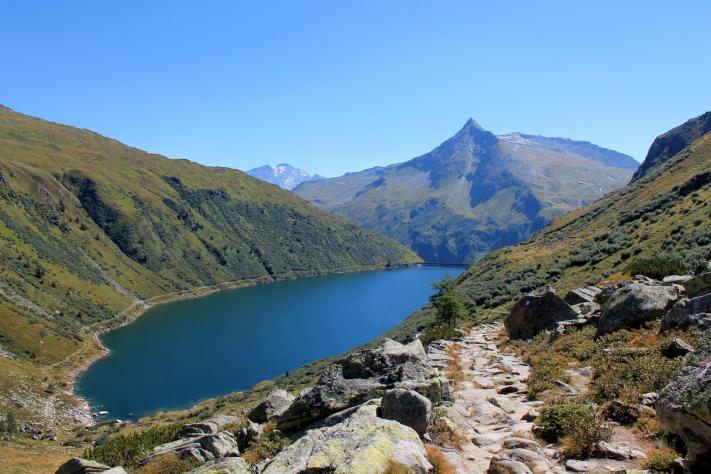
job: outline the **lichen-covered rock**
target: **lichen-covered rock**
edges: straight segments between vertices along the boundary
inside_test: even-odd
[[[676,302],[664,316],[661,324],[662,330],[679,329],[687,329],[691,327],[696,327],[703,330],[711,329],[711,293],[689,299],[683,298]]]
[[[414,382],[423,382],[433,377],[434,372],[428,361],[424,348],[419,340],[404,345],[392,340],[386,339],[378,348],[361,350],[335,362],[325,370],[316,385],[301,394],[278,419],[277,429],[287,432],[301,429],[329,415],[360,404],[370,399],[381,397],[385,390]]]
[[[367,474],[384,472],[391,460],[401,464],[418,474],[426,474],[432,467],[427,459],[425,449],[417,433],[411,428],[391,420],[386,420],[376,416],[376,405],[364,405],[344,421],[334,426],[310,430],[295,442],[283,450],[263,468],[262,474],[295,474],[305,472],[327,472],[337,474]]]
[[[492,459],[487,472],[489,474],[532,474],[532,472],[524,463],[508,459],[498,460],[500,459]]]
[[[669,286],[648,284],[635,281],[620,287],[613,292],[603,307],[597,329],[598,335],[606,334],[619,329],[639,327],[646,321],[662,318],[666,312],[676,301],[680,296],[680,287],[675,285]]]
[[[504,324],[509,335],[513,339],[530,339],[543,330],[553,330],[558,322],[567,320],[576,319],[578,315],[569,304],[557,295],[552,287],[546,286],[528,294],[516,302],[508,317],[504,320]]]
[[[172,452],[182,457],[189,456],[201,461],[207,461],[222,457],[237,456],[240,454],[237,441],[226,431],[217,433],[209,434],[181,439],[160,445],[154,448],[151,454],[141,460],[141,465],[149,463],[157,457]]]
[[[252,470],[250,464],[240,457],[230,457],[217,461],[211,461],[189,472],[189,474],[252,474]]]
[[[655,409],[661,421],[671,430],[683,439],[687,447],[687,458],[690,464],[692,472],[711,472],[711,335],[707,334],[701,341],[689,361],[689,365],[671,382],[664,389],[655,403]]]
[[[111,474],[125,474],[125,471],[120,467],[112,468],[106,465],[97,462],[76,457],[73,457],[60,466],[54,474],[80,474],[103,473],[111,470]]]
[[[381,414],[382,418],[396,421],[412,428],[421,436],[426,433],[432,420],[432,404],[430,400],[416,392],[410,390],[400,389],[387,390],[381,401]]]
[[[264,423],[274,416],[278,417],[279,415],[283,414],[295,398],[283,389],[276,389],[269,392],[263,401],[248,413],[248,418],[255,423]]]

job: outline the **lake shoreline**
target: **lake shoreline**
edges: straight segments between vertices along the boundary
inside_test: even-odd
[[[71,366],[65,375],[68,388],[67,392],[77,403],[76,411],[81,423],[87,426],[96,424],[93,410],[88,400],[75,392],[76,380],[96,362],[109,354],[110,350],[101,342],[100,335],[131,324],[139,318],[148,310],[156,306],[177,301],[199,298],[220,292],[295,279],[359,272],[392,269],[402,269],[417,265],[441,265],[427,263],[420,261],[415,261],[395,265],[381,264],[353,267],[348,267],[331,270],[312,270],[288,272],[272,276],[265,276],[247,279],[236,280],[193,288],[155,296],[144,300],[136,300],[110,320],[106,322],[104,326],[94,330],[91,334],[92,341],[98,347],[98,352]]]

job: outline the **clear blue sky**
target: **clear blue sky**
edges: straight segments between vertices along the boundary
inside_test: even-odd
[[[0,0],[0,102],[21,112],[90,129],[146,150],[209,164],[243,169],[286,161],[304,169],[329,176],[409,159],[426,152],[457,131],[469,116],[494,133],[515,131],[588,140],[642,159],[655,135],[711,108],[711,1],[451,1],[447,0],[369,1],[64,1]]]

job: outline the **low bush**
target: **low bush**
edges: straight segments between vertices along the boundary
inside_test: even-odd
[[[674,450],[668,447],[661,447],[663,448],[658,448],[648,453],[648,457],[643,466],[644,468],[656,473],[667,473],[671,471],[673,461],[680,455],[674,451]]]
[[[435,325],[423,333],[419,338],[422,344],[426,346],[433,342],[437,340],[444,339],[450,339],[460,336],[457,332],[454,327],[443,325]]]
[[[86,450],[81,457],[93,460],[111,466],[119,465],[128,468],[136,467],[141,459],[151,452],[154,447],[172,441],[182,424],[171,424],[153,427],[142,431],[115,436],[102,445]]]
[[[412,474],[415,472],[407,466],[397,462],[390,460],[383,474]]]
[[[609,441],[613,433],[613,429],[611,424],[605,420],[601,414],[595,413],[590,411],[572,419],[568,429],[568,433],[562,440],[565,456],[570,458],[583,459],[587,458],[594,454],[596,450],[597,443],[604,441]]]
[[[243,454],[243,458],[252,464],[255,464],[267,458],[273,457],[290,444],[290,440],[277,431],[270,431],[263,434],[254,441],[248,445]]]
[[[626,272],[632,275],[644,275],[658,280],[670,275],[684,274],[687,270],[681,259],[668,255],[659,255],[647,258],[636,258],[627,265]]]
[[[529,397],[533,399],[538,398],[543,392],[557,387],[557,381],[570,382],[570,375],[565,371],[568,361],[563,355],[551,353],[538,355],[531,358],[531,369],[527,380]]]
[[[164,455],[159,456],[149,463],[133,471],[136,474],[182,474],[190,471],[202,464],[194,458],[190,457],[181,458],[176,453],[169,453]]]
[[[539,417],[536,420],[537,429],[540,436],[550,442],[554,442],[572,433],[576,426],[583,422],[587,421],[595,416],[593,406],[573,399],[555,399],[541,409]]]

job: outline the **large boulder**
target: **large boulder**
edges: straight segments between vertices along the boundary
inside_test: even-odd
[[[189,474],[252,474],[253,472],[250,464],[241,457],[230,457],[217,461],[211,461],[189,472]]]
[[[598,335],[606,334],[620,329],[638,327],[645,322],[661,318],[680,296],[680,287],[675,285],[669,286],[651,284],[634,281],[617,288],[610,296],[603,307],[597,330]]]
[[[401,464],[414,473],[426,474],[432,467],[427,458],[425,449],[417,433],[411,428],[394,421],[376,417],[376,405],[364,405],[344,421],[334,426],[310,430],[295,442],[283,450],[264,467],[262,474],[293,474],[309,472],[327,472],[336,474],[383,473],[391,461]]]
[[[711,471],[711,335],[707,334],[701,341],[690,359],[688,364],[675,379],[666,386],[655,403],[654,407],[662,423],[683,439],[687,447],[687,458],[691,467],[691,472],[706,473]]]
[[[575,319],[579,316],[568,303],[558,296],[553,288],[549,286],[545,286],[521,298],[514,306],[509,315],[505,320],[504,324],[509,335],[513,339],[530,339],[543,330],[554,330],[558,322],[568,320]]]
[[[386,339],[378,348],[361,350],[335,362],[324,371],[316,385],[301,394],[278,419],[277,428],[281,431],[289,432],[301,429],[329,415],[360,404],[370,399],[381,397],[387,389],[394,388],[400,385],[409,386],[416,382],[423,382],[433,377],[434,372],[428,361],[424,348],[419,340],[404,345],[392,340]]]
[[[97,462],[76,457],[73,457],[60,466],[54,474],[87,474],[96,473],[119,474],[126,474],[125,470],[121,467],[116,467],[112,468],[106,465]]]
[[[686,329],[692,327],[697,327],[703,330],[711,328],[711,293],[689,299],[683,298],[676,302],[668,312],[663,317],[661,326],[663,330],[677,329]]]
[[[291,395],[283,389],[276,389],[269,392],[263,401],[248,413],[248,418],[255,423],[265,423],[272,417],[276,416],[277,417],[284,413],[291,403],[294,401],[295,397]]]
[[[683,283],[684,288],[685,287],[687,295],[691,298],[704,294],[711,293],[711,272],[706,272],[708,273],[703,273],[692,278]]]
[[[431,422],[433,414],[432,409],[432,402],[427,398],[414,391],[397,388],[387,391],[383,397],[381,403],[381,414],[382,418],[396,421],[412,428],[421,436],[426,433]]]

